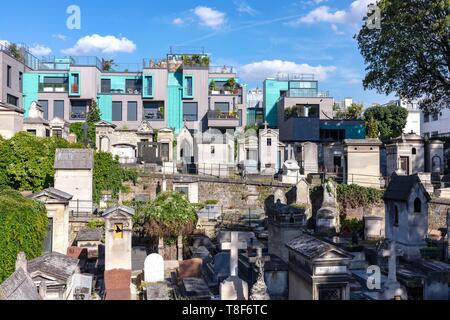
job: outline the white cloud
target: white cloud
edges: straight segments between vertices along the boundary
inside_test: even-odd
[[[38,44],[33,47],[30,48],[30,51],[33,55],[38,56],[46,56],[51,54],[52,53],[52,49],[43,45]]]
[[[0,45],[5,47],[9,46],[10,42],[7,40],[0,40]]]
[[[171,22],[175,25],[179,25],[177,26],[184,24],[184,20],[180,18],[176,18]]]
[[[240,67],[239,72],[240,76],[247,81],[261,81],[269,77],[275,77],[277,73],[304,74],[314,74],[317,80],[326,80],[330,74],[336,71],[336,66],[324,66],[320,65],[316,66],[312,66],[307,64],[298,64],[294,62],[281,60],[262,60],[264,61],[254,62]]]
[[[207,27],[214,29],[217,29],[224,25],[226,20],[226,14],[224,13],[208,7],[199,6],[194,9],[193,8],[193,12],[200,20],[200,24]]]
[[[234,1],[234,3],[236,6],[236,10],[240,13],[245,13],[253,16],[254,15],[258,12],[257,11],[244,1]]]
[[[338,35],[344,35],[344,32],[340,31],[337,25],[336,24],[332,24],[331,27],[332,30]]]
[[[111,35],[107,36],[101,36],[97,34],[92,35],[83,37],[78,40],[74,47],[67,49],[61,51],[65,54],[72,55],[80,55],[87,54],[100,51],[99,52],[108,54],[121,52],[128,53],[133,53],[136,49],[136,44],[132,41],[124,37],[120,38]]]
[[[56,34],[52,36],[57,39],[62,41],[66,41],[67,40],[67,36],[60,34]]]
[[[367,14],[368,5],[377,1],[378,0],[356,0],[351,3],[350,7],[344,10],[333,10],[328,6],[321,6],[311,11],[306,15],[289,23],[292,26],[297,26],[301,24],[311,24],[325,22],[335,24],[349,24],[353,25],[362,22],[363,17]]]

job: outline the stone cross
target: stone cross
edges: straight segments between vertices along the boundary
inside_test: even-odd
[[[293,158],[293,154],[292,156],[293,150],[292,146],[290,143],[288,146],[288,160],[292,160]]]
[[[230,275],[233,276],[238,276],[238,252],[240,249],[243,250],[247,249],[247,245],[248,244],[239,242],[239,233],[237,232],[231,232],[231,242],[226,242],[222,243],[222,250],[230,250]]]
[[[397,259],[396,242],[394,241],[390,241],[389,248],[388,250],[384,250],[383,252],[383,256],[385,257],[389,257],[388,267],[389,269],[388,275],[388,279],[393,282],[397,282],[396,274],[397,270],[397,266],[396,257]]]
[[[263,124],[264,126],[264,130],[267,130],[268,128],[268,123],[266,120]]]
[[[396,262],[397,254],[403,254],[396,251],[396,241],[390,241],[388,250],[383,250],[382,255],[385,257],[389,257],[389,266],[388,279],[384,286],[382,293],[382,299],[387,300],[397,299],[399,298],[403,300],[407,300],[407,295],[406,291],[400,284],[397,280],[396,274],[397,270],[397,266]]]

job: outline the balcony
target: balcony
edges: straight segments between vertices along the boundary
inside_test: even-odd
[[[213,128],[234,128],[239,127],[239,118],[237,114],[233,112],[211,111],[209,111],[207,116],[208,118],[208,127]]]
[[[40,83],[39,86],[39,92],[44,93],[67,93],[68,91],[68,84],[54,84]]]
[[[75,121],[85,120],[87,115],[87,113],[86,112],[82,112],[72,111],[70,114],[70,120]]]
[[[317,91],[317,90],[313,88],[309,89],[304,88],[301,88],[297,89],[291,89],[285,92],[282,96],[282,97],[293,98],[329,98],[331,97],[329,91]]]
[[[236,70],[234,67],[230,66],[210,66],[209,69],[209,73],[216,74],[236,74]]]
[[[143,119],[149,121],[164,121],[164,112],[159,112],[161,111],[155,112],[146,112],[144,108],[144,112]]]
[[[102,94],[109,95],[107,94],[114,95],[141,95],[142,93],[142,88],[128,88],[126,89],[105,89],[100,92],[100,94]]]

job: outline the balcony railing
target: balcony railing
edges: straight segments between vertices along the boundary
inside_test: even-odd
[[[234,67],[230,66],[211,66],[209,68],[209,72],[211,73],[226,74],[233,73],[231,74],[236,73],[236,69]]]
[[[159,112],[153,113],[146,113],[144,109],[144,117],[143,115],[144,120],[155,121],[164,121],[164,113],[157,111]]]
[[[307,74],[287,73],[277,73],[276,78],[277,80],[284,81],[299,80],[310,81],[314,81],[315,79],[315,75],[313,74]]]
[[[71,112],[70,115],[70,120],[85,120],[86,118],[87,113],[85,112],[78,112],[74,111],[76,112]]]
[[[308,98],[315,98],[313,97],[322,98],[327,98],[331,97],[329,91],[317,91],[314,89],[291,89],[286,92],[282,97],[295,98],[303,98],[301,97]]]
[[[217,119],[234,120],[238,119],[238,117],[237,113],[233,112],[227,112],[211,110],[211,111],[208,112],[208,119],[212,119],[216,120]]]
[[[123,95],[141,95],[142,93],[142,88],[128,88],[126,89],[115,89],[103,90],[99,93],[104,94]]]
[[[40,83],[39,86],[39,92],[52,92],[56,93],[60,92],[63,93],[68,92],[68,84],[52,84]]]
[[[91,66],[96,67],[100,70],[102,70],[102,64],[100,59],[96,57],[90,56],[78,56],[74,57],[70,57],[64,58],[59,59],[55,57],[44,57],[39,63],[38,70],[69,70],[71,66]]]

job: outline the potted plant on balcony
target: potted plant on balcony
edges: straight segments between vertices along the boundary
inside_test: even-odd
[[[227,90],[229,95],[229,93],[233,93],[236,88],[237,90],[237,84],[235,79],[233,78],[229,78],[231,79],[228,79],[224,86],[224,87],[226,90],[225,94],[227,94]]]
[[[218,90],[216,82],[213,80],[212,80],[209,85],[209,87],[210,93],[214,95],[215,94],[219,94],[220,92]]]

